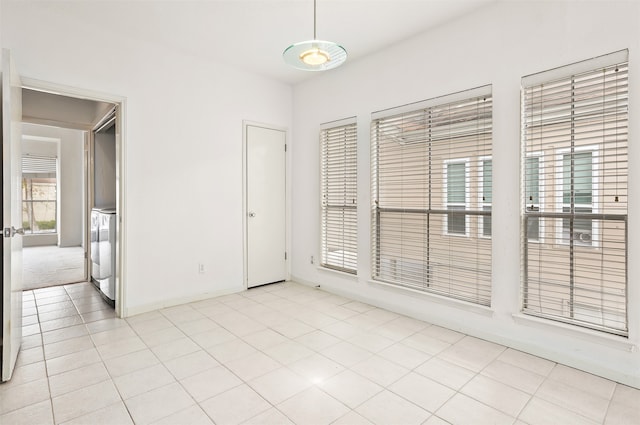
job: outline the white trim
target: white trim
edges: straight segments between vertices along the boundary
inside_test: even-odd
[[[619,51],[574,63],[562,66],[552,69],[524,76],[521,81],[522,88],[527,88],[563,78],[569,76],[591,71],[595,69],[602,68],[620,63],[627,62],[629,54],[628,49]]]
[[[118,104],[126,100],[125,97],[92,90],[74,87],[26,77],[22,77],[22,87],[27,89],[74,98]]]
[[[320,124],[320,131],[340,127],[346,126],[352,124],[356,124],[357,122],[357,118],[358,117],[355,116],[346,118],[323,123]]]
[[[243,288],[241,289],[229,289],[221,290],[195,295],[156,302],[127,308],[123,317],[129,317],[151,312],[165,308],[182,305],[184,304],[212,299],[222,296],[242,292],[246,289]]]
[[[327,272],[336,274],[343,278],[351,279],[351,280],[355,281],[359,281],[359,277],[357,274],[351,273],[346,272],[341,270],[331,268],[322,266],[320,265],[316,265],[316,269],[323,272]]]
[[[425,301],[429,301],[449,307],[456,308],[468,312],[491,318],[494,314],[494,310],[490,307],[477,304],[470,302],[433,293],[421,291],[382,281],[369,279],[363,283],[404,296],[421,298]],[[330,293],[345,297],[349,299],[363,302],[422,321],[426,323],[430,323],[429,319],[425,319],[403,309],[398,307],[395,303],[390,303],[381,301],[377,298],[371,298],[366,295],[366,291],[359,291],[355,292],[342,289],[330,284],[325,286],[300,277],[292,276],[290,281]],[[354,288],[349,286],[344,286],[344,288]],[[447,326],[441,323],[440,326]]]
[[[488,317],[492,317],[495,311],[490,307],[438,294],[431,292],[417,290],[412,288],[396,284],[371,279],[366,281],[369,284],[378,285],[382,287],[391,289],[394,292],[411,292],[407,295],[417,294],[429,301],[464,310],[464,311],[482,315]]]
[[[634,352],[638,349],[637,345],[631,342],[627,338],[588,328],[534,316],[521,313],[517,313],[512,315],[513,320],[518,324],[549,331],[572,337],[576,337],[587,341],[602,344],[606,346],[628,352]]]
[[[492,96],[492,85],[488,84],[474,88],[429,99],[407,104],[400,106],[372,112],[371,115],[371,121],[383,118],[411,112],[436,106],[440,106],[455,102],[467,100],[477,97],[484,96]]]
[[[23,141],[29,141],[50,142],[56,142],[58,143],[62,140],[59,138],[48,137],[42,136],[38,136],[28,135],[22,134],[21,136]]]
[[[125,181],[126,177],[126,146],[125,142],[126,134],[126,99],[123,98],[121,102],[116,102],[116,192],[117,230],[116,254],[117,258],[120,262],[120,268],[116,272],[116,285],[117,295],[121,300],[120,304],[116,301],[116,313],[122,317],[122,312],[124,304],[126,300],[126,290],[125,286],[126,278],[126,241],[127,235],[126,204],[125,200],[126,196],[125,189],[126,185]],[[87,221],[87,229],[89,226],[89,221]]]

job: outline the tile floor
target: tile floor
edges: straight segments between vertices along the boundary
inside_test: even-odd
[[[122,320],[117,318],[87,283],[26,291],[24,298],[24,342],[13,380],[0,386],[0,424],[245,424],[528,424],[640,424],[640,391],[559,364],[328,293],[290,282],[253,289],[245,292],[156,311]]]

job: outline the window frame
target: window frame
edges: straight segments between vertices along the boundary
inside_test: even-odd
[[[59,175],[58,171],[59,167],[57,156],[41,155],[27,153],[22,156],[21,163],[21,171],[22,191],[23,195],[29,186],[33,191],[34,180],[51,180],[47,181],[35,182],[36,185],[45,183],[44,184],[53,186],[55,194],[55,199],[29,199],[25,196],[22,196],[21,205],[21,216],[24,220],[25,208],[29,204],[31,206],[26,211],[29,216],[29,227],[25,229],[25,234],[30,235],[50,235],[58,233],[59,223],[58,217],[59,201]],[[34,224],[36,223],[35,210],[35,205],[39,203],[53,203],[53,215],[54,227],[51,229],[34,231]]]
[[[590,205],[584,204],[574,204],[575,207],[580,208],[591,207],[591,212],[587,214],[597,214],[599,211],[599,196],[600,192],[599,181],[600,172],[599,171],[599,147],[596,145],[574,147],[573,152],[578,153],[591,152],[592,155],[591,160],[592,169],[591,196],[592,201]],[[566,155],[571,155],[572,148],[563,148],[556,150],[554,162],[555,179],[554,186],[554,199],[556,212],[563,213],[567,204],[564,203],[564,159]],[[591,243],[586,243],[574,239],[574,243],[581,247],[590,248],[598,248],[600,245],[599,229],[600,230],[599,220],[592,220]],[[565,231],[563,219],[556,220],[555,231],[557,235],[563,234],[563,238],[556,238],[557,245],[569,245],[568,235],[564,237]],[[581,213],[574,212],[573,217],[579,219]]]
[[[443,216],[443,234],[447,236],[460,237],[470,237],[470,219],[465,212],[471,207],[470,186],[470,158],[452,158],[443,161],[443,204],[446,210],[450,210],[449,206],[464,207],[461,209],[451,209],[451,211],[463,210],[462,216],[464,220],[464,233],[449,232],[449,220],[454,216],[461,213],[450,213]],[[464,203],[456,202],[449,202],[449,164],[464,164]]]
[[[525,195],[521,199],[522,222],[521,233],[522,260],[521,313],[555,322],[625,337],[629,336],[628,224],[629,128],[629,72],[628,49],[606,55],[524,77],[521,81],[521,165],[528,159],[527,151],[541,150],[548,162],[539,183],[550,192],[540,198],[552,203],[552,208],[527,214]],[[564,212],[565,155],[591,151],[591,212]],[[592,220],[592,244],[576,243],[574,238],[563,237],[563,222],[566,218]],[[524,237],[527,222],[532,216],[549,221],[551,241],[540,245]],[[571,200],[584,188],[576,185],[586,181],[586,163],[574,163],[571,169],[574,176]],[[521,195],[525,193],[527,181],[522,173]]]
[[[320,157],[320,244],[319,267],[352,275],[357,275],[358,264],[357,239],[358,224],[357,217],[358,213],[357,192],[357,162],[358,154],[357,119],[352,117],[321,124],[319,133]],[[340,140],[338,149],[344,150],[345,160],[337,166],[345,166],[343,172],[337,171],[342,179],[344,187],[342,194],[346,198],[348,190],[353,190],[352,204],[330,204],[326,201],[329,189],[329,179],[328,174],[335,174],[336,171],[329,171],[330,166],[328,162],[329,158],[325,156],[325,143],[329,143],[328,137],[332,137]],[[328,233],[342,233],[342,245],[348,245],[346,234],[350,234],[354,250],[348,251],[343,250],[339,258],[330,258],[329,242],[327,238]],[[329,218],[329,211],[343,211],[343,217],[339,226]],[[325,136],[330,132],[338,132],[344,129],[344,136]],[[346,211],[352,211],[353,219],[346,218]],[[353,169],[347,170],[348,160],[352,161]],[[347,175],[351,172],[355,181],[348,181]],[[353,154],[348,153],[347,149],[353,149]],[[346,187],[355,183],[355,187],[348,188]],[[340,196],[339,190],[333,194]]]
[[[476,218],[485,214],[476,210],[475,166],[478,158],[492,155],[493,135],[493,106],[492,85],[488,85],[460,92],[372,113],[371,126],[371,281],[385,285],[476,305],[491,307],[491,239],[477,237],[474,227]],[[465,164],[465,196],[464,201],[465,234],[443,234],[447,224],[447,163],[462,159]],[[468,262],[471,253],[474,260]]]

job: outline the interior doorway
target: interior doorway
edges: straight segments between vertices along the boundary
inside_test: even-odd
[[[92,278],[99,270],[96,266],[97,251],[92,252],[92,235],[91,216],[93,208],[109,206],[119,218],[122,207],[121,186],[117,182],[120,176],[121,152],[122,105],[124,99],[33,80],[23,79],[23,137],[42,141],[47,138],[57,146],[57,155],[51,155],[57,163],[56,203],[49,201],[49,215],[55,206],[54,218],[41,216],[31,219],[37,223],[31,227],[33,235],[27,230],[24,237],[23,264],[23,281],[26,289],[47,287],[78,282],[93,282],[99,291],[104,275],[104,269],[98,279]],[[113,276],[108,276],[112,289],[108,302],[116,308],[116,312],[119,316],[123,305],[115,300],[119,282],[120,266],[118,245],[121,238],[113,237],[113,258],[108,257],[113,266]],[[105,127],[109,127],[109,141],[99,140]],[[117,235],[123,230],[114,219],[113,235]],[[103,153],[106,148],[111,154],[106,162]],[[24,207],[23,212],[25,216],[34,211]],[[104,180],[106,174],[111,181]],[[96,157],[99,167],[96,171]]]
[[[26,290],[77,282],[86,281],[87,271],[85,256],[85,243],[86,221],[84,215],[86,196],[87,177],[84,155],[86,131],[74,128],[63,128],[64,123],[35,124],[34,102],[40,103],[39,96],[29,95],[27,90],[23,90],[23,115],[21,148],[22,152],[21,177],[23,245],[23,288]]]

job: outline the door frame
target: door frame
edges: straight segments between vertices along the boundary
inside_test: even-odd
[[[243,286],[246,291],[248,288],[248,208],[247,202],[248,188],[248,182],[247,174],[248,172],[247,129],[249,126],[284,132],[285,136],[285,241],[285,248],[287,255],[285,262],[285,279],[290,281],[291,271],[291,200],[291,191],[292,189],[290,176],[291,174],[291,167],[290,156],[291,146],[288,129],[284,127],[247,120],[243,120],[242,125],[242,135],[243,139],[242,148],[242,214],[243,240]]]
[[[125,254],[126,250],[126,202],[125,198],[126,176],[126,143],[126,97],[34,79],[22,77],[22,88],[30,89],[75,98],[112,103],[116,105],[116,209],[117,213],[116,252],[117,261],[116,276],[116,297],[115,310],[117,317],[127,317],[126,281],[127,282]],[[88,279],[90,276],[90,244],[89,236],[91,203],[93,198],[92,179],[88,177],[86,190],[88,191],[86,198],[85,209],[86,230],[85,235],[85,249],[87,253],[86,263]],[[89,162],[92,158],[92,143],[88,142],[88,150]]]

